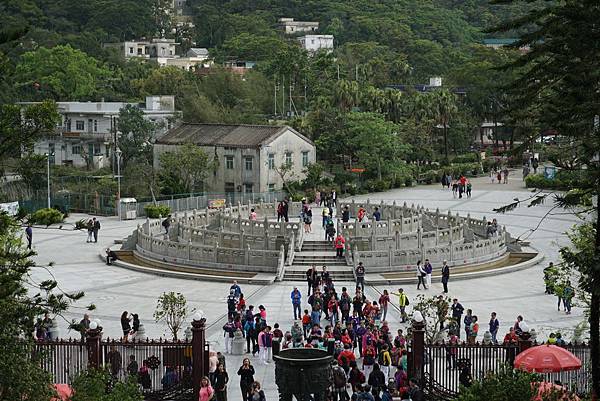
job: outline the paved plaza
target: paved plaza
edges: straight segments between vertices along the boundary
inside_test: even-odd
[[[496,218],[515,237],[525,238],[547,258],[542,263],[531,268],[507,274],[452,282],[451,275],[449,287],[451,297],[457,297],[465,308],[471,308],[481,321],[480,338],[487,327],[490,312],[497,312],[500,323],[499,333],[503,336],[519,314],[523,315],[526,322],[540,333],[539,338],[545,339],[550,332],[560,330],[568,340],[575,325],[583,320],[582,309],[575,307],[571,316],[556,310],[557,297],[544,294],[543,269],[549,261],[558,261],[558,248],[568,243],[565,232],[577,222],[576,217],[557,210],[540,223],[541,219],[553,205],[550,201],[538,207],[528,208],[524,205],[505,215],[494,214],[491,209],[511,202],[515,198],[525,199],[531,194],[513,172],[512,184],[491,184],[487,178],[474,179],[473,198],[454,199],[451,192],[436,185],[405,188],[356,197],[356,201],[393,202],[420,205],[430,209],[479,217]],[[34,246],[38,254],[36,261],[39,265],[56,262],[51,271],[63,291],[85,290],[86,297],[66,314],[65,318],[80,320],[86,304],[93,303],[98,308],[91,313],[92,318],[101,319],[105,337],[118,337],[121,332],[119,318],[122,312],[138,313],[149,338],[166,337],[166,325],[154,323],[152,316],[158,296],[164,291],[182,292],[187,298],[191,308],[201,309],[207,317],[208,331],[207,336],[214,349],[223,350],[223,327],[226,310],[225,298],[231,283],[191,281],[149,275],[103,264],[98,255],[107,247],[114,246],[114,240],[126,238],[140,221],[119,221],[113,217],[100,219],[102,226],[97,244],[86,244],[87,233],[73,230],[65,225],[62,229],[34,229]],[[249,304],[266,306],[269,325],[278,322],[284,332],[291,327],[293,315],[289,294],[295,283],[281,282],[269,286],[243,285],[242,289]],[[256,379],[262,382],[268,399],[276,399],[273,367],[260,365],[257,358],[253,362],[257,370]],[[242,358],[231,356],[226,360],[230,377],[229,400],[241,400],[236,372]],[[441,294],[441,283],[434,283],[428,291],[417,291],[413,285],[403,287],[411,300],[419,293],[434,295]],[[391,308],[387,318],[393,331],[401,326],[395,309]],[[42,280],[50,274],[38,266],[33,273],[34,280]],[[65,321],[60,323],[61,337],[78,337],[78,333],[68,332]],[[377,291],[386,287],[366,288],[366,294],[369,299],[378,299]],[[306,306],[306,283],[297,283]],[[321,239],[320,219],[315,218],[314,230]],[[73,222],[86,216],[72,214],[67,221]],[[353,283],[336,283],[336,289],[346,285],[352,289]],[[539,225],[535,233],[529,231]]]

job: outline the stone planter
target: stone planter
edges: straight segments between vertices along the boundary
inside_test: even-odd
[[[307,348],[294,348],[282,350],[279,354],[274,356],[276,365],[275,370],[276,382],[280,396],[280,401],[291,401],[293,396],[300,401],[308,400],[312,394],[314,401],[324,401],[326,392],[332,382],[332,375],[331,362],[333,357],[323,350]]]

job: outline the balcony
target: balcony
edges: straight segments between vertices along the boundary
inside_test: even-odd
[[[81,131],[72,131],[62,127],[57,129],[56,134],[61,137],[65,139],[94,139],[99,141],[110,142],[112,139],[112,134],[108,133]]]

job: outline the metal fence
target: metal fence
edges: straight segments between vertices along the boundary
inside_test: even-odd
[[[445,344],[425,344],[424,375],[430,378],[435,384],[449,393],[456,393],[459,389],[459,375],[463,364],[470,366],[470,371],[474,380],[483,379],[487,374],[498,372],[505,365],[513,366],[515,359],[519,352],[519,346],[515,344],[485,345],[481,344],[459,344],[455,345]],[[578,357],[582,362],[582,368],[574,371],[541,374],[545,381],[552,382],[559,381],[573,392],[580,393],[588,393],[590,389],[591,354],[589,345],[569,345],[564,347]]]
[[[130,375],[128,368],[131,362],[135,361],[138,373],[143,366],[148,370],[148,380],[142,381],[139,373],[136,379],[146,394],[158,394],[178,386],[178,390],[189,389],[192,384],[192,368],[193,364],[192,343],[188,341],[169,341],[161,340],[153,340],[124,342],[120,340],[102,340],[99,344],[99,366],[106,367],[117,380],[126,380]],[[90,364],[89,345],[83,340],[38,341],[34,345],[34,351],[40,355],[42,368],[51,374],[55,383],[62,383],[71,384],[78,375],[87,370]],[[208,358],[205,358],[204,372],[208,372]],[[205,343],[204,354],[208,355],[209,345]],[[167,370],[174,372],[167,376]]]

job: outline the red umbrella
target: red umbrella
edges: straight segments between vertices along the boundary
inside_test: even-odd
[[[545,373],[567,371],[580,369],[582,366],[581,360],[564,348],[554,345],[540,345],[529,348],[516,356],[514,363],[514,367],[531,372]]]

